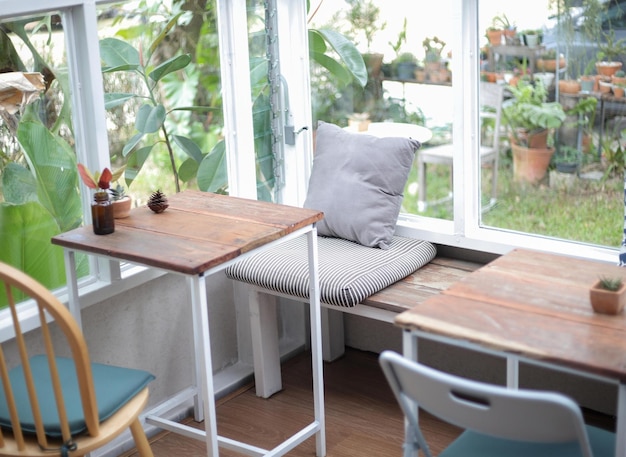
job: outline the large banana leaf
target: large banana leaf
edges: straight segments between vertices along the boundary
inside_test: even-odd
[[[55,220],[61,232],[75,228],[80,225],[82,214],[81,202],[78,192],[78,176],[76,160],[73,150],[61,137],[52,133],[38,120],[20,121],[17,133],[18,139],[25,153],[31,170],[37,182],[37,191],[39,202]]]
[[[60,232],[58,225],[47,209],[37,202],[30,202],[16,205],[4,202],[0,204],[0,260],[10,264],[30,275],[50,289],[57,288],[65,284],[65,271],[62,251],[60,247],[51,245],[50,238]],[[0,308],[7,306],[6,294],[0,292]],[[24,297],[18,297],[19,301]]]
[[[321,65],[328,69],[331,73],[344,82],[346,78],[345,74],[346,70],[363,88],[367,84],[368,76],[367,69],[362,56],[356,47],[342,34],[333,30],[327,29],[309,29],[309,49],[310,57]],[[339,56],[339,61],[335,60],[327,54],[328,50],[326,44],[327,42]]]

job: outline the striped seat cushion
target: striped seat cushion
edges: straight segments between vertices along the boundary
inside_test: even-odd
[[[367,297],[409,275],[430,261],[436,254],[436,248],[429,242],[403,237],[393,236],[390,248],[386,250],[364,246],[348,240],[337,238],[318,236],[318,260],[321,303],[344,307],[352,307],[361,302]],[[307,240],[304,235],[242,260],[227,269],[226,274],[229,278],[255,285],[282,294],[308,299],[309,288]]]

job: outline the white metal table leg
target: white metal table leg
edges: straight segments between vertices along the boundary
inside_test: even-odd
[[[318,268],[317,230],[314,226],[311,231],[307,233],[310,283],[309,297],[310,299],[310,313],[312,366],[313,378],[314,412],[315,419],[319,426],[319,431],[316,435],[316,453],[317,457],[324,457],[326,453],[325,426],[324,397],[322,347],[321,322],[321,312],[319,286]]]
[[[209,320],[206,293],[206,278],[202,275],[189,277],[194,326],[195,379],[197,391],[195,414],[196,420],[200,421],[204,418],[206,437],[207,453],[208,457],[219,457],[214,390],[209,327]]]
[[[68,299],[68,307],[75,319],[82,331],[81,310],[78,295],[78,289],[75,256],[75,252],[68,249],[64,249],[64,260],[66,272]]]

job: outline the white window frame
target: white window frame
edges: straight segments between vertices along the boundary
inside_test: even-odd
[[[89,169],[100,170],[110,166],[104,102],[103,83],[100,60],[96,5],[115,2],[111,0],[7,0],[0,0],[0,21],[56,12],[63,14],[65,40],[72,100],[72,120],[76,143],[75,148],[78,162],[84,163]],[[164,273],[130,265],[121,266],[119,262],[106,260],[90,256],[90,275],[79,280],[79,290],[81,297],[81,306],[84,308],[163,274]],[[10,326],[8,311],[0,313],[0,341],[10,337]],[[90,194],[82,191],[81,196],[84,220],[90,220]],[[19,310],[26,316],[33,316],[34,305],[27,302]],[[67,287],[54,291],[61,301],[68,303]],[[114,282],[116,287],[109,287]],[[24,326],[32,325],[26,322]]]
[[[478,117],[479,57],[478,52],[481,33],[478,26],[479,9],[479,0],[454,0],[453,15],[454,28],[462,32],[454,36],[451,48],[458,49],[452,62],[452,74],[462,76],[455,79],[453,86],[453,98],[455,102],[453,123],[454,163],[453,172],[454,220],[450,221],[404,214],[399,218],[397,230],[399,234],[423,239],[447,246],[490,253],[503,254],[515,248],[524,248],[602,261],[617,264],[619,250],[600,246],[495,228],[480,226],[480,164],[478,160]]]

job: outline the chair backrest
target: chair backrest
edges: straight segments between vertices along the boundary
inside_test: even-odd
[[[45,430],[40,405],[44,400],[37,397],[46,393],[37,392],[36,385],[43,375],[39,371],[33,377],[34,361],[42,358],[30,359],[29,349],[34,346],[33,350],[41,353],[43,346],[47,359],[46,363],[36,365],[37,371],[44,367],[44,376],[50,377],[59,418],[58,423],[59,429],[54,432],[62,435],[63,443],[71,440],[70,427],[67,418],[67,401],[63,397],[59,375],[63,370],[56,365],[54,340],[63,345],[63,349],[58,345],[58,352],[71,352],[76,370],[78,388],[87,430],[90,435],[95,436],[99,434],[99,421],[93,382],[93,377],[86,343],[80,328],[67,308],[47,289],[28,275],[9,265],[0,262],[0,293],[6,294],[15,336],[15,344],[19,353],[19,362],[22,366],[23,382],[9,382],[9,369],[4,350],[5,343],[0,346],[0,380],[2,384],[0,391],[0,403],[7,410],[14,439],[18,448],[24,445],[24,426],[20,425],[26,418],[26,422],[33,424],[39,445],[49,449],[47,434],[50,430]],[[24,310],[15,305],[24,297],[32,299],[36,305],[37,315],[41,338],[40,341],[31,334],[26,337],[27,326],[23,326],[20,321],[24,318]],[[17,402],[14,397],[18,390],[27,392],[31,408]],[[55,329],[49,323],[53,320],[66,339],[51,337]],[[4,444],[4,437],[0,428],[0,455]]]
[[[491,141],[487,143],[481,141],[481,145],[490,147],[497,151],[499,150],[499,143],[501,132],[501,123],[505,86],[502,84],[490,83],[481,81],[479,89],[479,104],[481,123],[484,118],[494,118],[494,126],[493,135],[489,137]]]
[[[592,457],[588,438],[580,409],[573,400],[559,393],[512,389],[471,380],[445,373],[412,361],[392,351],[384,351],[380,356],[380,364],[393,391],[403,411],[413,427],[417,427],[415,404],[432,414],[447,422],[468,430],[505,439],[543,443],[554,442],[578,442],[585,457]]]

